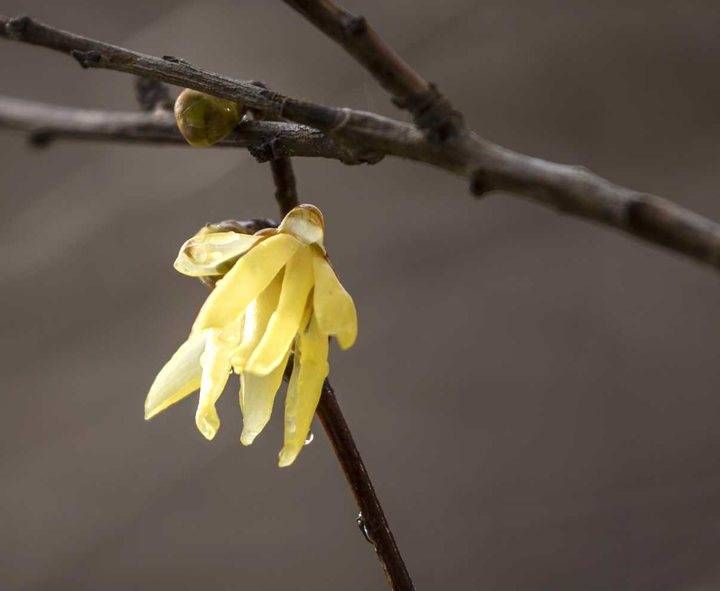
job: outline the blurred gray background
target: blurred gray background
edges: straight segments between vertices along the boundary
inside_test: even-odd
[[[567,217],[501,193],[479,202],[469,198],[464,181],[421,165],[388,159],[374,167],[346,167],[331,161],[298,161],[297,170],[302,198],[323,208],[328,226],[327,243],[343,281],[358,303],[361,332],[355,349],[332,353],[332,379],[419,589],[707,591],[720,588],[720,283],[716,272],[606,229]],[[356,508],[321,429],[291,469],[276,468],[282,413],[251,448],[240,447],[236,385],[229,387],[220,405],[223,426],[214,443],[206,442],[194,428],[194,396],[148,424],[142,418],[144,396],[156,372],[184,338],[206,293],[204,286],[175,274],[171,265],[179,245],[205,221],[275,215],[269,171],[243,151],[59,143],[42,152],[29,148],[22,134],[0,130],[0,587],[4,590],[361,590],[386,588],[375,556],[355,524]],[[367,16],[418,70],[441,86],[482,134],[512,148],[558,161],[582,164],[622,184],[664,195],[719,220],[720,8],[717,1],[398,0],[365,2],[347,0],[346,6]],[[5,0],[0,13],[31,15],[55,25],[151,53],[176,55],[233,77],[262,80],[281,91],[322,102],[396,113],[369,75],[280,1]],[[71,59],[43,49],[0,41],[0,94],[70,105],[135,109],[130,76],[80,69]]]

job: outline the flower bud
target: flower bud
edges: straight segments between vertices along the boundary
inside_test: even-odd
[[[226,137],[237,125],[246,111],[245,107],[235,102],[211,96],[192,89],[185,89],[178,97],[175,103],[174,112],[178,128],[188,143],[194,146],[204,147],[212,145]]]

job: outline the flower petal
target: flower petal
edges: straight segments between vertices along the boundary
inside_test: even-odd
[[[314,414],[322,392],[322,387],[329,370],[327,359],[328,355],[328,338],[320,329],[315,319],[312,317],[308,329],[296,339],[295,364],[288,388],[286,399],[285,416],[284,445],[279,455],[279,467],[285,467],[291,465],[303,447],[309,432]]]
[[[235,372],[239,374],[243,372],[248,359],[265,332],[273,312],[277,308],[283,280],[284,272],[280,271],[270,284],[248,307],[245,314],[245,321],[243,338],[239,346],[233,353],[232,362]]]
[[[316,251],[313,255],[313,262],[315,283],[314,294],[314,313],[321,331],[325,333],[336,337],[341,348],[348,349],[354,344],[357,336],[357,312],[352,298],[339,281],[327,259],[320,253]]]
[[[308,245],[315,244],[322,248],[323,247],[324,227],[324,221],[322,213],[317,207],[309,204],[301,204],[293,209],[286,215],[277,228],[278,232],[284,232],[292,234],[299,240]]]
[[[171,358],[160,371],[155,379],[145,400],[145,419],[148,420],[168,407],[195,391],[200,387],[201,366],[200,359],[205,346],[205,333],[196,333],[190,335],[187,341],[182,344]]]
[[[250,303],[263,291],[300,246],[300,241],[287,234],[278,234],[267,238],[248,251],[218,283],[203,305],[193,326],[193,331],[222,327],[242,314]]]
[[[206,337],[205,350],[202,357],[202,374],[199,400],[195,418],[197,427],[206,439],[211,439],[216,435],[220,422],[216,409],[215,404],[225,388],[230,372],[230,358],[232,345],[221,338],[220,331],[216,330],[208,330]]]
[[[203,228],[200,232],[185,242],[180,249],[178,256],[174,264],[175,269],[182,274],[195,277],[218,275],[228,271],[231,263],[246,252],[263,238],[262,236],[249,235],[231,231],[225,232],[216,232]]]
[[[290,353],[288,350],[283,361],[271,372],[265,376],[259,376],[244,372],[241,377],[240,404],[243,416],[243,428],[241,436],[241,443],[249,446],[265,427],[270,418],[276,394],[281,384]]]
[[[284,274],[282,286],[277,308],[271,317],[266,330],[257,346],[248,360],[245,371],[259,375],[267,375],[278,366],[289,349],[301,325],[309,292],[313,287],[312,256],[309,248],[300,248],[287,264]]]

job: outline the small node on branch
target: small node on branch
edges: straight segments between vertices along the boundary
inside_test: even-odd
[[[366,33],[368,28],[368,23],[364,16],[356,16],[347,14],[343,17],[343,33],[347,36],[358,36]]]
[[[103,55],[98,51],[92,50],[86,52],[77,50],[71,50],[71,56],[76,59],[82,68],[86,69],[100,64]]]
[[[477,170],[471,175],[470,189],[471,193],[478,199],[483,198],[489,193],[496,189],[491,182],[486,172],[482,170]]]
[[[10,39],[21,40],[28,28],[32,23],[32,19],[26,15],[20,15],[20,16],[13,18],[6,23],[5,28],[5,33]]]
[[[248,110],[252,116],[256,120],[273,120],[273,118],[269,117],[266,111],[250,107]],[[263,81],[253,80],[249,83],[265,90],[268,90],[269,88]]]
[[[189,63],[185,60],[171,55],[163,55],[162,58],[165,61],[173,63],[185,64]]]
[[[405,98],[393,97],[393,103],[398,107],[409,111],[418,127],[424,131],[427,138],[434,143],[442,143],[456,136],[464,126],[462,114],[453,108],[448,99],[439,92],[435,84],[430,83],[426,91]]]
[[[255,158],[258,163],[263,163],[279,159],[285,156],[282,152],[279,141],[275,138],[268,141],[258,144],[248,146],[249,153]]]

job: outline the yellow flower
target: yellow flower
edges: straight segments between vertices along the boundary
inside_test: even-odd
[[[200,390],[196,419],[196,426],[206,438],[213,439],[221,423],[214,406],[233,371],[241,376],[240,405],[243,416],[242,444],[250,445],[267,423],[291,353],[293,365],[286,396],[284,442],[279,459],[280,466],[291,465],[304,445],[328,370],[328,339],[334,335],[342,349],[351,348],[357,336],[357,316],[353,300],[341,285],[329,263],[323,244],[324,223],[321,211],[311,205],[300,205],[287,214],[277,229],[265,229],[251,235],[206,227],[184,244],[175,263],[176,269],[187,276],[222,276],[199,312],[189,337],[157,375],[145,402],[145,418],[149,419],[196,390]]]

